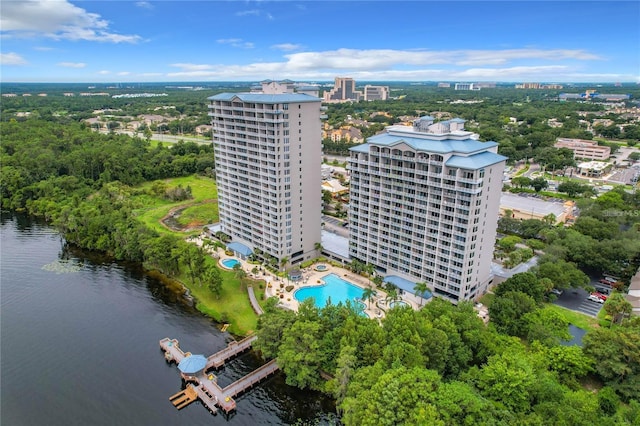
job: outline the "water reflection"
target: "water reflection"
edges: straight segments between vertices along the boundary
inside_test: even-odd
[[[115,262],[96,253],[86,252],[65,244],[51,228],[22,216],[3,213],[0,219],[2,254],[0,258],[0,280],[2,292],[0,316],[2,389],[0,393],[2,425],[67,425],[71,424],[112,425],[116,424],[137,425],[158,424],[167,425],[227,423],[231,425],[282,424],[333,424],[335,409],[333,401],[317,393],[301,391],[285,385],[283,375],[277,375],[237,398],[238,412],[225,421],[223,416],[214,417],[197,403],[178,412],[167,399],[181,389],[181,381],[175,366],[167,365],[157,342],[164,337],[178,338],[183,349],[197,353],[210,354],[224,348],[233,336],[219,331],[216,324],[189,305],[180,292],[170,288],[135,265]],[[262,363],[255,353],[250,352],[231,362],[218,373],[223,383],[229,383]],[[60,273],[44,270],[43,266],[59,259],[72,261],[81,266],[76,273]]]

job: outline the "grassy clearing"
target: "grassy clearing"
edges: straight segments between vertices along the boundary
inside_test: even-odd
[[[170,202],[164,199],[151,195],[147,190],[151,188],[153,182],[146,183],[140,187],[136,200],[140,205],[145,206],[136,211],[137,217],[148,227],[160,233],[176,235],[182,237],[200,232],[200,226],[197,230],[190,232],[173,231],[163,226],[160,221],[171,209],[186,206],[178,220],[180,224],[188,225],[213,223],[218,220],[218,208],[216,202],[199,203],[217,199],[217,188],[214,181],[208,178],[197,176],[179,178],[165,180],[169,188],[178,187],[191,187],[193,199],[180,202]],[[232,271],[220,268],[223,281],[223,286],[219,299],[214,295],[205,284],[191,282],[187,267],[183,266],[181,274],[175,278],[174,285],[182,285],[188,289],[196,301],[197,309],[217,322],[230,324],[229,332],[238,335],[246,335],[256,330],[257,322],[257,316],[251,307],[246,289]],[[263,302],[265,281],[255,281],[253,285],[256,296],[259,301]],[[215,259],[207,257],[207,262],[216,263]]]
[[[184,226],[194,227],[198,226],[199,227],[219,221],[218,206],[216,202],[211,203],[208,203],[189,207],[183,210],[180,216],[177,220],[178,223]]]
[[[588,331],[595,328],[599,327],[598,319],[570,310],[554,304],[548,303],[550,304],[546,304],[546,308],[554,310],[565,318],[566,321],[575,326]]]
[[[165,180],[169,188],[173,188],[179,185],[186,188],[188,186],[192,189],[193,199],[180,202],[170,202],[159,197],[155,197],[147,193],[136,196],[136,200],[145,207],[136,210],[137,217],[148,227],[162,234],[166,233],[183,236],[190,233],[177,232],[172,231],[164,227],[160,222],[163,217],[173,208],[195,204],[208,200],[217,199],[217,188],[215,182],[209,178],[194,175],[186,177]],[[209,204],[209,211],[205,208],[199,210],[194,205],[191,221],[201,220],[205,224],[214,222],[218,218],[217,209],[217,204],[212,204]],[[151,188],[153,182],[148,182],[139,187],[143,191]]]

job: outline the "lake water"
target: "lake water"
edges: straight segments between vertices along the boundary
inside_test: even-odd
[[[282,375],[277,375],[237,398],[237,412],[228,418],[221,414],[213,417],[198,401],[178,412],[167,399],[182,388],[177,367],[166,363],[158,343],[163,337],[177,338],[183,350],[208,355],[225,347],[233,336],[219,331],[216,324],[193,309],[187,300],[141,270],[138,266],[114,262],[102,256],[71,248],[50,228],[19,215],[3,213],[0,219],[1,362],[0,423],[4,425],[224,425],[323,424],[335,423],[335,408],[332,400],[314,392],[303,391],[287,386]],[[219,371],[219,383],[224,387],[263,363],[254,353],[248,352]]]

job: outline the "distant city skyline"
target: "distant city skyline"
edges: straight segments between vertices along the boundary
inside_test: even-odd
[[[541,82],[552,83],[577,83],[640,82],[640,1],[579,1],[557,2],[545,1],[449,2],[404,1],[94,1],[44,0],[20,1],[3,1],[0,11],[0,78],[2,82],[164,82],[249,81],[290,79],[300,81],[331,81],[336,77],[351,77],[357,81]]]

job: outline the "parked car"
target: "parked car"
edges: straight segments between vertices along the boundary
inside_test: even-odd
[[[611,281],[608,279],[604,278],[599,280],[599,283],[610,286],[615,283],[615,281]]]
[[[607,296],[611,294],[611,289],[610,287],[606,287],[596,286],[595,289],[596,292]]]
[[[607,300],[607,296],[604,294],[597,292],[592,292],[591,295],[593,295],[605,301]]]
[[[563,294],[563,290],[561,290],[553,288],[553,289],[550,290],[550,292],[556,295],[560,295]]]
[[[587,300],[602,304],[604,303],[604,300],[592,294],[588,296]]]

